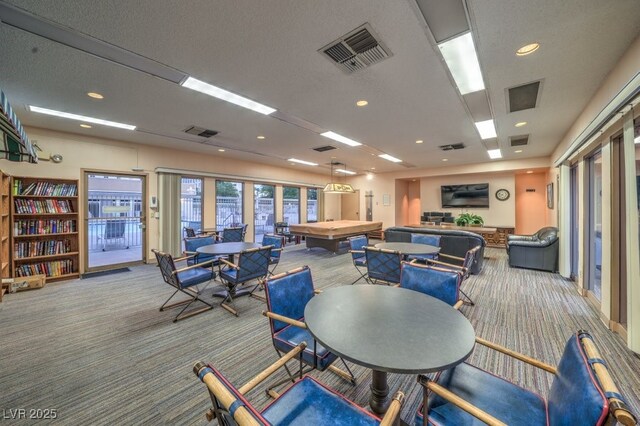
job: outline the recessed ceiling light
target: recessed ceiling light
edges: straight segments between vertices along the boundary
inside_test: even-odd
[[[80,124],[80,127],[90,129],[88,128],[92,128],[92,126],[87,124]]]
[[[219,152],[225,152],[225,149],[219,148],[221,149],[218,149]]]
[[[539,43],[532,43],[524,46],[520,48],[516,51],[516,55],[519,56],[524,56],[532,53],[536,51],[540,47]]]
[[[347,174],[352,175],[358,174],[356,172],[347,170],[345,169],[335,169],[335,172]]]
[[[441,160],[443,161],[444,162],[448,161],[449,160],[445,158]]]
[[[337,141],[350,146],[358,146],[362,145],[361,143],[343,136],[332,131],[327,131],[323,133],[320,134],[323,136]]]
[[[358,100],[356,103],[357,106],[362,107],[368,105],[368,101],[364,100]]]
[[[526,121],[521,121],[523,122],[519,122],[515,124],[515,127],[522,127],[528,124],[527,123]]]
[[[95,92],[88,92],[87,95],[92,98],[102,100],[100,99],[104,99],[104,96],[102,94]]]
[[[414,143],[418,144],[422,144],[423,142],[423,140],[416,140],[416,142]]]
[[[499,149],[493,149],[491,150],[487,150],[488,156],[489,154],[490,159],[498,159],[502,158],[501,150]]]
[[[517,153],[521,153],[524,151],[522,150],[516,150],[513,152]]]
[[[266,137],[262,135],[258,135],[257,138],[257,139],[262,140],[266,139],[264,138]]]
[[[397,163],[401,162],[403,161],[399,159],[388,154],[382,154],[377,156],[379,156],[379,157],[392,162]]]
[[[376,168],[375,167],[371,167],[371,170],[375,170]]]
[[[311,162],[294,158],[289,158],[291,159],[286,160],[292,163],[297,163],[312,166],[316,166],[319,164]]]
[[[369,172],[368,172],[366,176],[368,180],[372,180],[374,176],[373,177],[373,173]]]
[[[525,173],[529,174],[532,174],[533,172],[534,171],[530,170]]]
[[[467,33],[449,40],[438,45],[438,46],[461,95],[463,95],[485,89],[485,87],[479,63],[471,32]]]
[[[234,104],[254,111],[265,115],[269,115],[276,111],[276,109],[262,104],[244,97],[205,82],[199,80],[192,77],[189,77],[181,83],[181,86],[203,93],[208,95]]]
[[[33,112],[65,118],[74,120],[87,122],[109,126],[129,130],[135,130],[136,126],[101,119],[69,113],[53,110],[29,105],[29,110]]]
[[[479,122],[475,122],[475,125],[482,139],[489,139],[497,137],[497,135],[493,119],[483,121]]]

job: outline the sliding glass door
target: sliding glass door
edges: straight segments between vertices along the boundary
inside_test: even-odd
[[[307,188],[307,222],[318,222],[318,188]]]
[[[265,234],[274,232],[275,204],[274,199],[275,189],[275,185],[254,184],[254,241],[260,243],[262,242],[263,235]]]
[[[202,200],[203,178],[198,178],[182,177],[181,182],[181,229],[187,228],[191,228],[196,232],[202,229],[203,224],[202,205],[203,205]]]
[[[294,224],[300,224],[300,188],[296,187],[286,187],[286,185],[283,189],[283,216],[284,222],[288,223],[289,225]]]
[[[216,181],[216,229],[220,231],[226,227],[239,226],[244,223],[243,210],[243,185],[241,182],[223,181]]]
[[[587,220],[588,240],[588,262],[587,289],[594,295],[597,300],[601,300],[602,249],[602,157],[599,151],[586,159],[588,175],[588,216]]]
[[[579,204],[578,206],[579,200],[578,193],[579,189],[578,184],[578,167],[576,165],[570,169],[570,249],[570,275],[571,279],[576,280],[578,276],[579,266],[578,267],[579,259]]]

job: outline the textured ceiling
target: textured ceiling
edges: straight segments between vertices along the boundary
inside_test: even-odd
[[[489,161],[471,119],[430,39],[429,32],[414,0],[375,2],[368,0],[282,1],[229,0],[225,1],[158,2],[153,0],[88,2],[80,0],[57,0],[56,5],[36,0],[12,0],[12,4],[43,17],[144,56],[297,117],[360,141],[369,147],[350,148],[280,120],[249,111],[2,24],[0,28],[0,84],[26,125],[213,154],[221,147],[226,148],[225,156],[291,167],[285,160],[292,156],[326,165],[333,156],[359,172],[375,167],[377,172],[406,169],[376,157],[373,152],[386,152],[422,169],[441,165],[444,157],[450,165]],[[560,2],[552,0],[467,0],[468,10],[505,160],[549,155],[602,81],[640,31],[640,11],[635,0],[573,0]],[[316,50],[363,24],[368,22],[394,56],[364,70],[347,75]],[[23,106],[29,104],[134,124],[141,130],[132,132],[96,126],[87,130],[79,128],[79,123],[30,113]],[[535,110],[506,113],[505,88],[543,78],[540,104]],[[191,124],[221,132],[203,145],[203,139],[182,133]],[[510,135],[531,134],[530,143],[520,155],[508,147]],[[535,54],[518,59],[513,52],[519,47],[535,40],[543,45]],[[467,149],[443,154],[436,146],[464,142]],[[319,154],[309,148],[329,144],[341,149]],[[105,94],[105,100],[95,101],[85,95],[89,90]],[[370,101],[366,108],[355,107],[358,98]],[[517,130],[513,124],[524,120],[530,124]],[[255,138],[260,133],[268,138],[262,142]]]

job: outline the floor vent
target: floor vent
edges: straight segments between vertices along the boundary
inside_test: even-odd
[[[311,148],[314,150],[318,152],[323,152],[332,150],[337,149],[335,146],[327,145],[326,146],[322,146],[314,148]]]
[[[457,143],[459,144],[453,144],[443,145],[439,146],[440,149],[444,151],[455,150],[464,149],[465,147],[466,146],[462,143]]]
[[[384,45],[375,35],[369,24],[365,24],[342,37],[319,50],[335,63],[341,69],[348,73],[352,73],[369,66],[391,56],[391,52]]]
[[[511,147],[514,147],[528,145],[529,135],[523,135],[521,136],[513,136],[509,137]]]
[[[192,126],[184,130],[184,132],[189,134],[203,137],[208,138],[212,137],[218,134],[220,132],[213,130],[207,129],[200,127],[194,126]]]
[[[510,112],[514,112],[534,108],[537,106],[540,90],[541,81],[537,81],[508,89],[508,109]]]

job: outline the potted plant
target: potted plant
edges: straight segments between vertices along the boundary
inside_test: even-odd
[[[484,224],[483,218],[481,216],[469,213],[464,213],[455,218],[455,222],[457,226],[474,226],[479,227]]]

